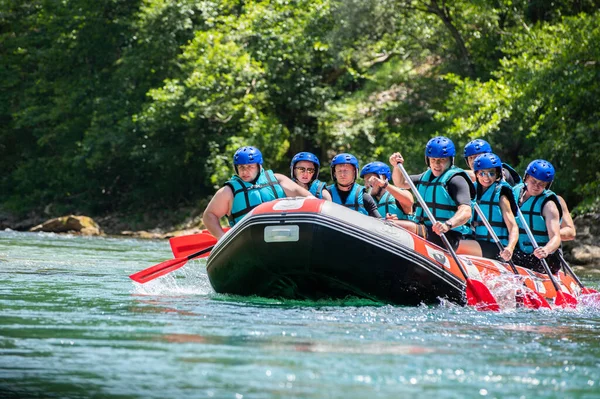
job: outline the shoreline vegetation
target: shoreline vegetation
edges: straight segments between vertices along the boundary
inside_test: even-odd
[[[500,158],[521,173],[533,159],[547,159],[557,170],[552,190],[564,197],[575,213],[586,213],[600,204],[600,187],[597,138],[600,134],[600,21],[599,0],[547,2],[541,1],[473,1],[297,0],[290,2],[238,1],[115,1],[49,2],[7,0],[0,5],[0,69],[3,83],[0,97],[0,210],[21,215],[119,215],[99,222],[107,227],[124,219],[132,231],[147,229],[152,218],[160,229],[186,219],[181,207],[196,207],[232,175],[231,157],[237,148],[250,144],[262,150],[266,168],[280,172],[288,170],[293,155],[305,150],[317,155],[321,162],[321,180],[328,180],[330,159],[337,153],[352,153],[363,165],[401,151],[410,174],[424,170],[423,145],[438,134],[451,138],[459,150],[455,164],[465,168],[461,148],[475,138],[486,139]]]

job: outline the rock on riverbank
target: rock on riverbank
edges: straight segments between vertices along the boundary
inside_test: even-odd
[[[43,232],[66,233],[78,233],[84,235],[93,236],[102,234],[100,227],[92,218],[85,216],[68,215],[48,220],[30,229],[31,232]]]
[[[597,266],[600,270],[600,214],[588,214],[575,217],[574,221],[577,233],[576,237],[574,241],[564,242],[563,246],[565,257],[568,261],[578,265],[592,265]]]

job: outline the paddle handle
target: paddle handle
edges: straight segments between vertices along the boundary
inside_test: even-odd
[[[417,199],[427,216],[433,225],[436,223],[436,219],[430,210],[428,206],[418,191],[412,180],[407,172],[404,167],[402,163],[398,163],[397,165],[403,175],[405,180],[410,187],[414,195]],[[465,269],[444,233],[440,235],[444,244],[462,273],[465,280],[469,280],[469,277]]]
[[[209,252],[211,252],[215,245],[212,245],[210,246],[187,256],[186,257],[187,261],[205,254]]]
[[[474,202],[474,207],[477,213],[483,222],[487,229],[491,235],[499,250],[502,252],[504,248],[497,235],[486,217],[477,202]],[[511,258],[508,262],[512,269],[515,274],[519,274],[514,263]]]

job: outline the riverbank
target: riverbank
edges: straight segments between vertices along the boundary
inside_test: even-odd
[[[122,213],[118,212],[102,215],[85,215],[92,218],[100,228],[102,235],[115,236],[127,236],[152,239],[163,239],[178,235],[192,234],[203,229],[202,216],[201,210],[205,209],[208,201],[204,201],[194,207],[184,207],[174,210],[154,210],[138,213]],[[66,215],[52,215],[44,213],[31,213],[20,217],[8,212],[0,210],[0,230],[29,231],[33,228],[44,223],[53,218]]]
[[[148,239],[167,239],[171,237],[198,233],[206,227],[202,224],[202,214],[201,210],[205,208],[205,204],[200,204],[204,206],[181,208],[175,211],[169,210],[147,212],[135,215],[115,213],[107,215],[92,217],[100,227],[103,235],[116,236],[124,236]],[[600,273],[600,213],[589,213],[574,217],[577,234],[575,241],[564,242],[563,247],[565,258],[575,267],[583,267]],[[0,230],[28,231],[33,227],[47,221],[51,217],[41,214],[31,214],[26,217],[18,218],[6,212],[0,212]]]

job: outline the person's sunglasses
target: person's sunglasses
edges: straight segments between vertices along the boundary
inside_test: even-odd
[[[490,172],[480,171],[478,173],[479,176],[484,177],[495,178],[496,176],[496,172],[494,171]]]
[[[295,166],[295,170],[297,170],[301,173],[307,172],[311,174],[315,173],[315,169],[314,168],[296,167]]]

